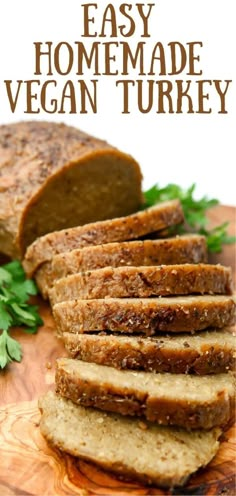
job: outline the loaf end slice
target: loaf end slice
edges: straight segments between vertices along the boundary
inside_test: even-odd
[[[170,332],[192,332],[205,329],[209,327],[214,327],[221,328],[229,325],[233,325],[235,321],[235,297],[218,295],[214,296],[204,295],[200,296],[145,298],[112,298],[85,300],[72,300],[55,304],[53,308],[53,313],[59,334],[63,332],[84,332],[103,331],[122,332],[130,334],[136,332],[148,335],[153,335],[157,332],[161,331]]]
[[[50,444],[72,455],[94,463],[105,469],[117,474],[141,481],[147,484],[154,484],[164,487],[182,486],[187,481],[190,475],[197,471],[200,467],[204,467],[210,462],[217,452],[219,445],[220,429],[216,428],[210,431],[200,431],[188,432],[180,429],[157,426],[147,422],[146,426],[137,419],[133,419],[78,406],[69,401],[49,391],[38,403],[42,414],[40,425],[41,432]]]
[[[90,333],[84,334],[63,333],[62,338],[67,351],[71,357],[85,361],[113,367],[120,369],[143,370],[149,372],[190,373],[201,375],[222,373],[231,370],[235,370],[236,364],[236,349],[235,336],[230,329],[225,328],[221,330],[204,331],[193,335],[179,334],[165,335],[157,337],[147,337],[143,338],[141,335],[133,336],[105,334],[94,334]]]
[[[141,184],[141,173],[137,162],[130,156],[117,150],[104,141],[97,139],[82,132],[75,128],[62,124],[50,122],[29,121],[0,126],[0,251],[14,258],[22,258],[27,247],[38,237],[53,231],[100,220],[129,214],[139,209],[142,203]]]
[[[151,421],[166,425],[175,425],[191,429],[209,429],[216,426],[226,426],[232,421],[234,414],[235,390],[234,377],[230,374],[223,374],[203,376],[180,374],[154,374],[146,372],[135,372],[127,370],[119,370],[109,367],[67,358],[57,359],[56,376],[56,392],[78,404],[95,407],[100,409],[127,415],[142,416]]]

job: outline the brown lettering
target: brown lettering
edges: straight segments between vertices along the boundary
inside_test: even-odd
[[[142,81],[144,80],[137,80],[138,90],[138,107],[140,112],[143,113],[149,113],[152,108],[153,104],[153,93],[154,83],[156,83],[152,80]],[[144,107],[143,100],[144,100],[143,93],[143,86],[145,82],[145,86],[148,86],[147,97],[147,102],[146,107]]]
[[[59,114],[63,114],[66,113],[65,107],[67,102],[68,102],[69,108],[69,114],[75,114],[76,112],[76,101],[74,85],[72,81],[68,80],[65,85],[62,92],[61,103],[60,109],[58,111]]]
[[[202,70],[201,70],[198,72],[196,72],[195,65],[195,61],[200,61],[200,55],[196,56],[195,54],[194,56],[194,52],[196,45],[198,45],[202,48],[203,44],[202,42],[190,42],[186,44],[189,45],[189,73],[188,71],[187,75],[202,75]]]
[[[106,24],[109,23],[110,29],[110,37],[117,37],[117,31],[116,14],[114,6],[112,4],[108,4],[104,12],[102,25],[101,32],[99,36],[100,37],[105,37],[107,36],[106,31]]]
[[[159,75],[166,75],[166,71],[165,54],[164,48],[162,44],[163,43],[157,42],[153,50],[152,55],[150,67],[150,71],[149,71],[148,75],[155,75],[156,73],[154,67],[156,59],[157,60],[159,61],[159,65],[160,67],[158,73],[159,71]]]
[[[168,113],[174,113],[173,109],[172,98],[170,94],[173,88],[172,82],[168,80],[164,80],[162,81],[156,81],[156,83],[158,87],[158,109],[157,113],[166,113],[165,108],[164,102],[164,98],[165,96],[168,102]]]
[[[36,42],[34,43],[35,47],[35,70],[34,74],[36,75],[40,75],[42,74],[41,67],[41,60],[42,56],[47,56],[48,71],[45,73],[48,75],[53,75],[52,69],[51,52],[52,42],[45,42],[45,44],[48,47],[46,51],[42,51],[40,47],[44,44],[40,42]]]
[[[147,15],[145,15],[143,9],[145,6],[146,5],[142,4],[137,3],[136,5],[141,18],[143,21],[143,35],[142,33],[141,37],[150,37],[150,35],[148,31],[148,22],[152,9],[155,5],[156,4],[147,4],[147,5],[149,8]]]
[[[110,49],[111,45],[113,45],[117,47],[119,46],[119,43],[117,42],[111,42],[109,43],[105,43],[105,72],[102,74],[107,75],[116,75],[120,72],[116,69],[113,73],[111,67],[111,61],[115,62],[116,60],[116,56],[110,54]]]
[[[52,86],[57,87],[57,82],[54,80],[49,80],[51,81],[47,81],[43,84],[41,92],[41,105],[43,110],[47,113],[52,114],[57,112],[57,100],[55,99],[51,99],[50,101],[51,109],[50,111],[47,107],[47,99],[46,97],[49,84],[50,85],[54,85]]]
[[[185,47],[179,42],[171,42],[167,44],[170,48],[172,70],[167,74],[172,75],[176,75],[182,72],[184,69],[186,65],[187,57]],[[177,47],[179,50],[180,56],[178,68],[177,67]]]
[[[98,80],[91,80],[90,82],[92,85],[92,90],[90,91],[87,85],[84,80],[78,80],[80,95],[81,105],[81,109],[80,113],[82,114],[86,114],[88,113],[87,106],[87,100],[89,103],[93,113],[97,113],[97,84]]]
[[[84,29],[82,36],[83,37],[95,37],[97,36],[97,32],[96,31],[93,33],[90,32],[90,24],[94,24],[95,22],[95,18],[93,17],[89,17],[90,13],[89,12],[90,8],[93,7],[97,10],[98,6],[96,3],[91,3],[89,4],[82,4],[81,6],[83,9]]]
[[[126,10],[126,9],[130,11],[132,9],[132,5],[130,4],[121,4],[119,9],[122,15],[128,19],[130,23],[130,25],[129,29],[127,28],[125,24],[119,26],[120,32],[120,34],[124,37],[129,37],[133,35],[135,31],[135,22],[132,16],[127,13]],[[126,32],[125,29],[128,29]]]
[[[145,75],[144,68],[143,46],[145,45],[145,42],[139,42],[136,47],[136,50],[134,54],[134,56],[132,52],[129,44],[125,42],[125,43],[121,42],[123,45],[123,68],[122,75],[128,75],[129,73],[129,62],[135,70],[135,67],[137,70],[137,66],[138,64],[139,71],[138,75]]]
[[[129,85],[133,86],[135,85],[135,81],[131,80],[117,80],[116,82],[116,86],[117,88],[120,84],[123,88],[123,108],[122,113],[124,114],[128,114],[130,113],[129,106]]]
[[[8,100],[10,104],[11,112],[14,113],[15,111],[21,87],[23,81],[21,80],[17,80],[17,88],[15,96],[13,97],[12,91],[12,87],[11,86],[13,81],[11,80],[6,80],[4,81],[6,88],[7,92]]]
[[[215,87],[220,98],[221,107],[219,112],[218,113],[222,114],[226,114],[228,113],[226,109],[226,104],[225,100],[226,94],[228,90],[230,83],[232,83],[232,80],[225,80],[224,83],[226,83],[224,92],[221,88],[221,83],[223,83],[223,81],[219,80],[213,80]]]
[[[40,80],[27,80],[26,82],[25,80],[26,88],[26,111],[24,111],[24,113],[28,114],[36,114],[40,113],[40,109],[39,107],[35,110],[33,110],[32,106],[33,100],[36,100],[37,102],[37,93],[32,93],[32,88],[33,84],[37,84],[35,85],[40,86]]]
[[[100,42],[95,42],[93,43],[89,53],[82,42],[76,42],[76,44],[78,48],[78,64],[77,75],[83,75],[85,71],[84,70],[83,66],[85,60],[86,66],[87,68],[91,68],[92,64],[94,65],[93,74],[96,75],[100,75],[99,68],[99,52],[98,47],[99,49]]]
[[[188,108],[187,113],[194,113],[192,99],[188,92],[191,86],[191,80],[184,81],[182,80],[176,80],[177,90],[177,108],[176,113],[183,113],[182,107],[183,103],[183,98],[186,97],[187,99],[188,104]],[[184,90],[183,88],[183,84],[186,84],[186,88]]]
[[[56,45],[54,52],[54,63],[56,72],[61,75],[65,75],[69,74],[72,68],[73,64],[73,49],[69,43],[65,42],[62,41]],[[61,65],[61,61],[62,57],[60,55],[61,49],[62,49],[65,48],[68,55],[68,61],[67,66],[68,67],[63,70],[62,71]]]
[[[204,107],[205,100],[209,100],[209,93],[204,93],[204,87],[205,83],[209,83],[207,84],[212,85],[212,81],[210,80],[200,80],[195,82],[198,84],[198,111],[195,113],[205,114],[207,113],[208,114],[212,112],[212,110],[211,108],[207,110]]]

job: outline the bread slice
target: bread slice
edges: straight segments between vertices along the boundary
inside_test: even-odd
[[[122,242],[109,243],[96,246],[90,246],[56,255],[52,258],[52,262],[45,262],[37,271],[35,275],[38,287],[44,298],[48,298],[48,291],[53,285],[55,281],[68,275],[83,271],[99,269],[108,266],[114,267],[125,266],[147,266],[165,264],[198,263],[207,262],[207,253],[206,240],[204,236],[190,234],[163,239],[141,240]]]
[[[155,296],[198,294],[232,294],[232,273],[231,269],[220,265],[200,264],[179,264],[177,265],[167,265],[144,267],[121,267],[115,268],[109,267],[70,275],[55,282],[54,286],[49,293],[50,302],[53,304],[74,299],[117,298],[139,297],[144,298]]]
[[[203,376],[180,374],[137,372],[126,370],[119,370],[109,367],[67,358],[62,358],[57,360],[55,381],[56,385],[56,392],[76,403],[126,415],[144,416],[147,420],[166,425],[175,425],[191,429],[196,429],[200,428],[209,429],[216,426],[227,425],[234,415],[234,384],[233,377],[229,374],[223,374]]]
[[[130,156],[121,152],[107,143],[84,133],[75,128],[60,123],[36,121],[27,121],[0,126],[0,251],[14,258],[22,258],[26,248],[38,237],[53,231],[117,216],[127,215],[139,209],[142,203],[141,184],[142,176],[137,162]]]
[[[235,296],[216,296],[202,295],[204,296],[168,297],[151,298],[143,299],[139,298],[119,299],[113,298],[85,300],[78,299],[55,304],[53,308],[53,313],[59,333],[64,332],[80,332],[103,331],[109,330],[112,331],[129,333],[138,332],[148,335],[152,335],[159,331],[174,332],[192,332],[205,329],[208,327],[217,327],[221,328],[228,325],[233,325],[235,318]]]
[[[27,250],[24,261],[24,268],[28,276],[32,276],[42,263],[50,261],[54,255],[72,250],[72,249],[79,248],[90,245],[97,245],[117,241],[121,241],[138,238],[145,235],[182,222],[183,220],[183,211],[179,200],[168,201],[161,203],[155,206],[128,216],[89,224],[53,232],[37,239]]]
[[[159,486],[170,487],[183,485],[192,473],[207,465],[215,455],[218,449],[221,432],[219,428],[208,431],[197,430],[192,432],[188,432],[182,429],[160,426],[149,423],[141,423],[138,419],[125,417],[79,406],[49,391],[39,402],[39,406],[42,413],[40,428],[42,433],[50,444],[72,455],[94,463],[116,474],[130,477],[148,484],[155,484]]]
[[[188,234],[165,239],[145,240],[140,240],[116,243],[111,243],[95,246],[91,246],[56,255],[52,260],[52,270],[51,277],[53,281],[78,272],[98,269],[109,266],[113,267],[130,266],[148,266],[166,264],[200,263],[207,262],[207,255],[206,240],[204,236]]]
[[[167,372],[177,374],[193,373],[201,375],[210,374],[217,374],[225,372],[229,370],[235,370],[236,364],[236,350],[235,335],[231,332],[230,328],[225,328],[221,330],[204,331],[193,335],[186,335],[186,333],[178,335],[165,335],[158,337],[149,337],[103,334],[83,334],[63,333],[62,338],[66,348],[70,356],[88,362],[93,362],[101,365],[105,365],[122,369],[142,370],[152,372]]]

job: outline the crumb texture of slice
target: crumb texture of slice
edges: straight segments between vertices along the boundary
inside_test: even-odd
[[[50,301],[52,305],[56,303],[75,299],[118,298],[140,297],[146,298],[154,296],[182,295],[195,294],[232,294],[233,286],[231,269],[220,265],[200,264],[179,264],[177,265],[167,265],[144,267],[122,267],[114,268],[110,267],[74,274],[63,278],[57,281],[49,294]]]
[[[235,337],[230,329],[225,328],[221,330],[204,331],[193,335],[180,334],[166,335],[155,337],[148,337],[105,334],[94,334],[90,333],[84,334],[63,333],[62,338],[67,351],[72,358],[76,358],[87,362],[91,362],[120,369],[143,370],[149,372],[167,372],[177,374],[193,373],[201,375],[225,373],[229,370],[235,370],[236,364],[236,348]]]
[[[50,122],[28,121],[9,124],[0,126],[0,251],[13,258],[22,258],[27,247],[37,238],[50,232],[105,219],[127,215],[138,210],[142,204],[141,181],[142,177],[139,166],[133,158],[111,146],[107,143],[70,126],[60,123]]]
[[[106,267],[147,266],[165,264],[202,263],[207,262],[207,251],[206,240],[204,236],[190,234],[163,239],[143,240],[110,243],[94,246],[86,246],[88,247],[73,250],[53,256],[51,263],[46,261],[39,267],[35,274],[35,278],[39,289],[43,297],[47,300],[49,290],[53,285],[55,281],[59,279],[75,273],[98,269]]]
[[[97,245],[105,243],[135,239],[153,232],[181,223],[184,219],[182,207],[179,200],[173,200],[168,202],[164,202],[142,211],[137,212],[128,216],[111,219],[53,232],[39,238],[28,247],[23,264],[27,275],[32,276],[39,266],[46,261],[51,261],[53,256],[57,254],[69,251],[76,248],[80,248],[91,245]]]
[[[181,486],[187,481],[190,475],[197,471],[200,467],[204,467],[210,462],[217,452],[219,445],[220,429],[216,428],[209,431],[198,431],[189,432],[176,428],[160,426],[147,422],[145,430],[140,428],[140,419],[134,419],[100,411],[81,407],[49,391],[39,402],[39,406],[42,414],[40,428],[43,435],[51,445],[72,455],[94,463],[116,474],[122,475],[139,480],[147,484],[156,484],[163,487]]]
[[[230,374],[222,374],[207,376],[196,376],[184,374],[154,374],[146,372],[137,372],[113,369],[109,367],[67,358],[57,359],[56,378],[56,392],[78,404],[89,407],[95,407],[107,411],[119,413],[123,415],[144,416],[147,420],[166,425],[175,425],[190,429],[209,429],[216,426],[225,426],[232,420],[234,413],[234,377]]]
[[[214,327],[221,328],[225,326],[233,325],[235,321],[235,297],[218,295],[214,296],[205,295],[200,296],[145,298],[122,298],[124,299],[113,298],[86,300],[72,300],[55,304],[53,307],[53,313],[57,328],[59,334],[63,332],[75,332],[108,331],[130,333],[136,332],[148,335],[154,335],[157,331],[174,332],[191,332],[203,330],[209,327]]]
[[[206,240],[204,236],[196,235],[184,235],[166,239],[146,240],[140,240],[116,243],[111,243],[95,246],[91,246],[56,255],[52,260],[52,268],[50,277],[52,282],[68,275],[79,272],[98,269],[109,266],[113,267],[130,266],[148,266],[165,264],[202,263],[207,262],[207,253]]]

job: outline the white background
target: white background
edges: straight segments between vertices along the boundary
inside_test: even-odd
[[[137,111],[135,97],[132,101],[132,112],[128,115],[122,115],[121,91],[115,87],[115,78],[102,76],[99,83],[99,106],[97,114],[75,115],[63,115],[42,113],[34,115],[24,115],[25,99],[22,92],[18,102],[16,112],[12,114],[9,105],[3,80],[8,79],[35,79],[34,72],[34,41],[68,42],[73,45],[74,40],[86,42],[85,38],[81,38],[82,28],[82,13],[81,4],[90,2],[70,0],[63,1],[55,0],[8,0],[0,3],[0,124],[26,119],[42,119],[66,122],[108,141],[112,144],[133,155],[139,162],[142,168],[145,188],[157,182],[163,186],[170,182],[175,182],[187,187],[196,181],[198,195],[206,194],[218,198],[225,204],[235,204],[235,143],[236,139],[235,118],[236,114],[235,67],[235,0],[162,0],[150,2],[156,4],[151,15],[150,26],[151,38],[141,40],[147,41],[150,48],[159,40],[166,46],[169,41],[179,41],[184,44],[190,41],[202,41],[201,60],[198,67],[203,70],[203,75],[195,78],[214,79],[233,79],[226,98],[228,115],[218,115],[219,99],[215,90],[210,89],[210,104],[214,111],[211,115],[185,114],[180,115],[172,114],[159,115],[154,111],[144,115]],[[137,28],[132,40],[128,38],[118,38],[112,41],[128,41],[134,46],[140,40],[142,22],[133,9]],[[102,13],[109,1],[97,0],[98,5],[96,27],[99,31]],[[54,76],[61,85],[68,79],[78,80],[75,73],[68,76]],[[185,72],[176,78],[189,79]],[[85,77],[86,81],[94,77],[89,73]],[[114,0],[117,9],[122,1]],[[130,78],[138,78],[134,71]],[[111,41],[108,36],[100,41]],[[124,20],[119,17],[118,22],[122,24]],[[130,0],[126,3],[135,4],[134,0]],[[41,80],[47,79],[45,74]]]

